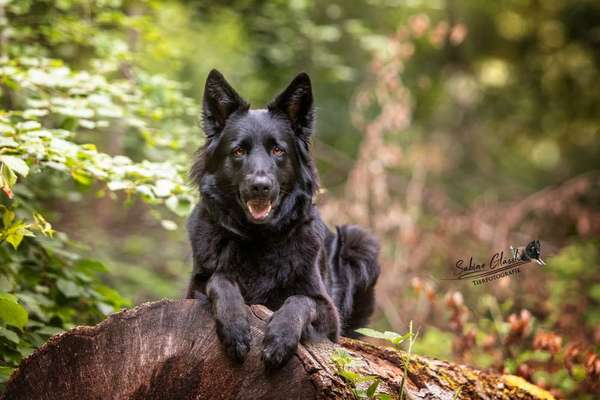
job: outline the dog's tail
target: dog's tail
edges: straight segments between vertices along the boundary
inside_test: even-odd
[[[353,277],[353,281],[357,290],[364,289],[374,285],[380,273],[380,267],[378,262],[379,246],[377,239],[371,234],[359,226],[353,225],[343,225],[337,227],[338,242],[337,251],[339,265],[345,265],[352,273]]]
[[[380,266],[378,262],[379,248],[377,238],[360,227],[353,225],[343,225],[337,227],[336,266],[336,279],[339,284],[338,288],[343,287],[344,294],[338,297],[340,313],[343,319],[343,336],[356,337],[355,329],[365,326],[374,308],[374,286],[380,274]]]

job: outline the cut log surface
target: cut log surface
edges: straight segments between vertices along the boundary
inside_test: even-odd
[[[63,400],[104,399],[184,400],[189,399],[354,399],[353,386],[340,376],[331,355],[338,349],[343,349],[356,360],[349,369],[358,374],[378,377],[380,383],[376,392],[389,394],[391,398],[400,398],[405,362],[409,358],[403,397],[410,399],[554,399],[550,394],[515,376],[494,374],[447,362],[403,353],[390,348],[380,347],[356,340],[342,339],[336,344],[327,341],[300,345],[295,356],[282,370],[266,373],[260,357],[263,333],[271,312],[260,306],[249,307],[252,335],[251,350],[244,364],[238,364],[226,358],[215,331],[215,323],[206,304],[195,300],[162,301],[145,304],[113,315],[95,327],[78,327],[54,337],[24,361],[12,376],[2,397],[6,400],[41,399]]]

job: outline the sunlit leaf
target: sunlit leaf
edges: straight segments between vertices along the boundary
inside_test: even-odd
[[[13,171],[4,163],[0,163],[0,186],[9,199],[13,198],[12,186],[13,187],[17,180],[17,177]]]
[[[71,171],[71,176],[72,176],[74,180],[83,185],[88,186],[92,184],[93,182],[93,178],[85,170],[79,169],[75,169]]]
[[[27,164],[20,158],[15,156],[4,155],[0,155],[0,161],[6,165],[12,170],[24,177],[29,173],[29,168]]]
[[[19,328],[23,328],[27,323],[28,319],[28,315],[27,311],[23,306],[18,303],[17,298],[13,295],[6,293],[0,293],[0,320],[4,321],[7,324]]]
[[[174,221],[170,220],[161,220],[161,224],[164,229],[172,231],[177,230],[177,225]]]
[[[32,130],[41,128],[41,124],[39,122],[35,121],[23,121],[25,122],[20,122],[16,124],[16,128],[19,130],[24,131]]]
[[[0,147],[16,147],[19,145],[18,144],[13,138],[0,136]]]
[[[30,224],[27,224],[21,221],[18,221],[11,225],[12,226],[7,227],[2,231],[2,235],[6,241],[12,245],[15,250],[17,249],[25,236],[34,236],[34,234],[29,230]]]

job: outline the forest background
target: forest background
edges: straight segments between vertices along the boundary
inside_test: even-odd
[[[113,311],[151,300],[182,297],[191,268],[184,221],[197,197],[186,176],[192,157],[204,138],[198,124],[203,82],[209,70],[217,67],[254,106],[264,106],[297,72],[306,71],[312,76],[318,114],[317,134],[312,145],[323,189],[317,200],[328,223],[361,223],[381,237],[383,274],[378,287],[373,328],[405,332],[411,320],[419,333],[413,352],[520,375],[566,399],[594,399],[600,392],[600,178],[598,171],[600,156],[600,3],[592,0],[513,0],[498,2],[439,0],[293,1],[0,0],[0,379],[3,383],[17,364],[52,335],[79,324],[96,323]],[[539,238],[546,266],[528,265],[517,275],[475,287],[469,280],[451,281],[457,259],[484,261],[496,253]]]

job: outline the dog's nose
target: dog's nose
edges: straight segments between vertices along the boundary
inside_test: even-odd
[[[253,195],[260,196],[268,195],[272,189],[272,185],[271,181],[268,177],[264,176],[258,176],[253,179],[250,185],[250,190]]]

